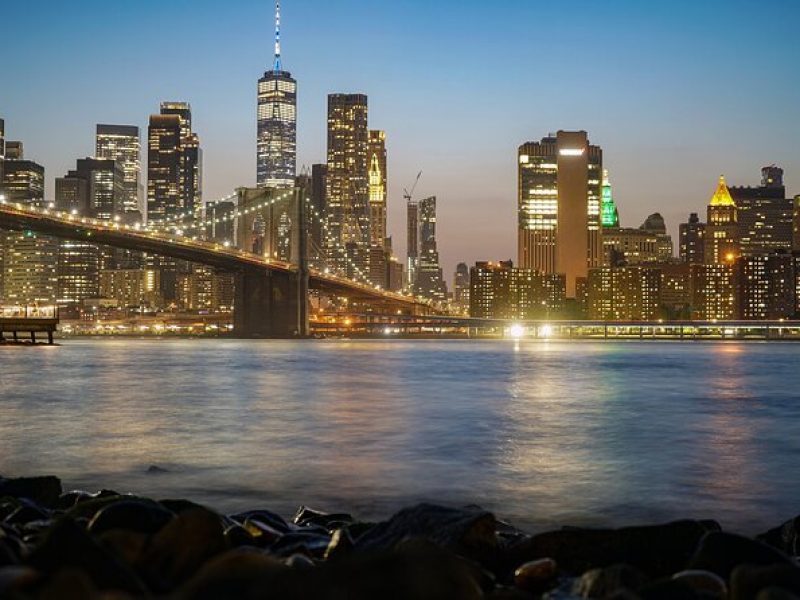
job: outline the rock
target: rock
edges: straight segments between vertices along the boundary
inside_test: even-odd
[[[156,533],[176,516],[157,502],[141,500],[121,500],[99,509],[90,522],[88,528],[91,533],[98,534],[114,529],[122,529],[128,531],[149,534]]]
[[[730,600],[749,600],[756,597],[760,591],[772,586],[781,588],[788,592],[800,595],[800,566],[784,564],[777,564],[766,566],[757,566],[749,564],[739,566],[733,570],[730,580]]]
[[[618,529],[596,529],[570,528],[535,535],[503,549],[503,561],[508,573],[522,563],[541,558],[553,558],[563,571],[577,576],[588,570],[623,563],[636,567],[651,577],[669,576],[678,571],[685,569],[701,538],[712,528],[719,529],[715,523],[695,521],[679,521],[662,525],[630,527]]]
[[[113,529],[102,533],[97,537],[104,547],[109,549],[119,558],[128,565],[133,566],[137,565],[147,544],[149,536],[147,534],[134,532],[121,529]]]
[[[639,600],[712,600],[715,596],[709,596],[701,592],[697,591],[686,582],[672,579],[661,579],[643,587],[639,591],[637,595]]]
[[[290,556],[285,560],[286,566],[293,569],[310,569],[314,567],[315,563],[307,556],[303,554],[294,554]]]
[[[551,586],[557,576],[558,571],[557,562],[549,558],[545,558],[528,562],[523,564],[516,569],[514,575],[514,584],[519,588],[534,593],[539,593]]]
[[[305,506],[301,506],[293,517],[292,522],[298,525],[305,526],[315,525],[320,526],[328,530],[334,529],[340,526],[351,524],[354,520],[351,514],[343,513],[336,513],[330,514],[314,510]]]
[[[226,543],[220,515],[203,508],[197,508],[182,512],[151,538],[150,542],[144,551],[139,565],[147,580],[155,591],[169,591],[190,578],[208,560],[226,550]]]
[[[101,547],[86,531],[69,518],[62,518],[48,531],[41,544],[33,550],[28,563],[44,573],[53,574],[65,568],[73,568],[85,573],[95,586],[101,589],[117,589],[136,594],[144,594],[146,589],[133,571],[105,548]]]
[[[285,570],[285,566],[278,560],[260,553],[246,552],[233,550],[209,560],[176,594],[177,600],[216,600],[222,598],[250,598],[267,597],[268,590],[264,589],[260,596],[255,590],[262,588],[261,582],[269,579],[274,572]]]
[[[776,548],[792,556],[800,556],[800,516],[786,522],[781,525],[762,534],[755,538],[760,541]]]
[[[760,592],[756,598],[756,600],[800,600],[800,596],[791,593],[782,588],[773,586],[773,587],[766,588]]]
[[[165,499],[158,502],[166,509],[175,514],[180,514],[184,512],[198,509],[207,510],[204,506],[185,499]]]
[[[230,548],[236,548],[240,547],[253,546],[257,545],[255,538],[243,527],[238,524],[234,524],[225,529],[224,534],[227,545]]]
[[[40,574],[35,570],[26,566],[4,566],[0,568],[0,598],[7,598],[12,597],[23,588],[34,583],[40,578]]]
[[[55,506],[56,509],[63,510],[67,510],[73,507],[80,502],[94,498],[91,494],[87,492],[78,490],[74,490],[64,493],[60,496]]]
[[[322,559],[330,543],[330,536],[325,536],[315,533],[309,533],[295,532],[283,535],[279,540],[268,546],[268,552],[273,555],[281,557],[287,557],[297,553],[302,553],[307,555],[316,559]]]
[[[168,470],[163,468],[156,465],[150,465],[146,471],[147,474],[154,475],[165,474],[170,472]]]
[[[689,565],[690,569],[709,570],[727,580],[735,567],[745,563],[755,565],[794,564],[791,558],[780,551],[763,543],[736,534],[720,532],[711,532],[703,537]]]
[[[430,540],[442,547],[485,564],[495,561],[498,542],[495,532],[495,518],[491,513],[474,509],[462,510],[427,504],[421,504],[399,511],[390,520],[374,526],[355,541],[356,551],[368,551],[389,550],[405,538],[420,537]]]
[[[287,533],[291,529],[284,519],[279,515],[267,510],[253,510],[231,515],[230,518],[242,525],[249,519],[257,521],[264,524],[281,533]]]
[[[355,546],[354,542],[346,526],[334,531],[325,552],[324,557],[325,560],[335,560],[351,553]]]
[[[83,572],[77,569],[64,569],[57,572],[43,587],[38,596],[39,600],[97,600],[98,596],[97,589],[90,578]]]
[[[107,506],[120,501],[136,499],[136,496],[114,494],[116,495],[91,495],[90,498],[79,501],[71,508],[66,511],[66,515],[75,520],[83,518],[91,520],[98,511]]]
[[[489,600],[531,600],[531,595],[516,587],[502,586],[498,586],[485,597]]]
[[[15,524],[24,524],[33,521],[45,520],[49,519],[51,515],[49,511],[39,506],[34,502],[25,498],[20,498],[18,507],[4,519],[4,523]]]
[[[647,576],[637,569],[627,564],[619,564],[601,568],[593,569],[584,573],[575,585],[575,592],[584,598],[605,598],[624,590],[635,592],[645,586],[649,581]]]
[[[706,594],[710,597],[717,598],[724,600],[728,594],[727,584],[720,576],[710,571],[696,570],[685,570],[673,575],[672,579],[686,584],[697,592]]]
[[[35,477],[8,479],[0,478],[0,497],[7,496],[15,498],[26,498],[46,507],[53,507],[57,504],[59,497],[62,493],[62,486],[59,478],[52,476],[45,476],[41,477]]]
[[[249,518],[244,521],[243,528],[252,538],[255,543],[261,547],[268,547],[277,542],[286,533],[275,529],[270,525],[262,522],[257,518]]]

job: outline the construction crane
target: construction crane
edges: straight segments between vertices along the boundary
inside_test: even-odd
[[[410,192],[407,188],[404,188],[404,198],[406,199],[407,203],[411,203],[412,201],[413,194],[418,184],[422,174],[422,171],[420,171],[417,176],[413,185]]]

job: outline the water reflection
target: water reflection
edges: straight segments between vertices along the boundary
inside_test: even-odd
[[[572,523],[601,524],[713,516],[750,531],[794,515],[800,486],[800,440],[796,437],[799,346],[770,344],[546,342],[262,342],[145,340],[120,342],[75,340],[44,352],[0,349],[0,411],[0,474],[58,472],[70,486],[108,486],[158,495],[189,495],[226,511],[261,503],[288,513],[301,502],[376,518],[412,501],[428,500],[458,504],[478,503],[530,528]],[[158,478],[144,474],[149,464],[164,466],[171,472]]]

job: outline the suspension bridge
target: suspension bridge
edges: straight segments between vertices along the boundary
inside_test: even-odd
[[[29,230],[64,239],[83,241],[201,264],[235,274],[234,333],[240,337],[291,337],[308,335],[308,305],[310,292],[337,298],[345,298],[378,314],[433,315],[446,313],[442,308],[423,298],[389,291],[371,283],[362,269],[349,258],[343,245],[334,244],[329,252],[338,253],[340,263],[347,263],[352,277],[345,276],[322,264],[309,264],[307,221],[315,221],[327,231],[325,218],[314,210],[300,188],[291,190],[243,189],[223,200],[238,200],[229,211],[208,218],[199,212],[179,213],[168,220],[148,226],[96,219],[58,210],[0,201],[0,229]],[[275,207],[282,207],[282,215],[288,211],[297,227],[292,228],[290,260],[277,259],[270,251],[253,252],[254,221],[273,222]],[[234,243],[222,243],[207,239],[206,229],[223,224],[232,224],[236,239]]]

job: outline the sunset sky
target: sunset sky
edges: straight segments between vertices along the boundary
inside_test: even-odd
[[[389,159],[389,229],[400,257],[405,251],[403,190],[423,170],[417,194],[439,196],[439,246],[448,282],[457,261],[516,258],[516,146],[560,129],[587,129],[592,143],[602,146],[624,226],[638,226],[650,212],[661,211],[673,235],[690,210],[703,213],[721,173],[734,185],[758,184],[760,167],[774,163],[785,168],[789,193],[800,195],[800,37],[796,31],[800,10],[797,0],[640,1],[438,0],[283,0],[283,65],[298,81],[298,167],[325,161],[327,93],[360,92],[369,95],[370,128],[386,130]],[[94,125],[99,122],[140,125],[144,143],[148,116],[164,100],[190,101],[203,148],[205,199],[214,199],[255,181],[255,82],[272,63],[273,3],[249,0],[197,0],[117,2],[44,0],[36,3],[12,2],[2,8],[4,57],[0,64],[0,117],[5,119],[7,139],[22,139],[27,157],[45,165],[50,199],[54,179],[74,167],[75,159],[93,154]]]

